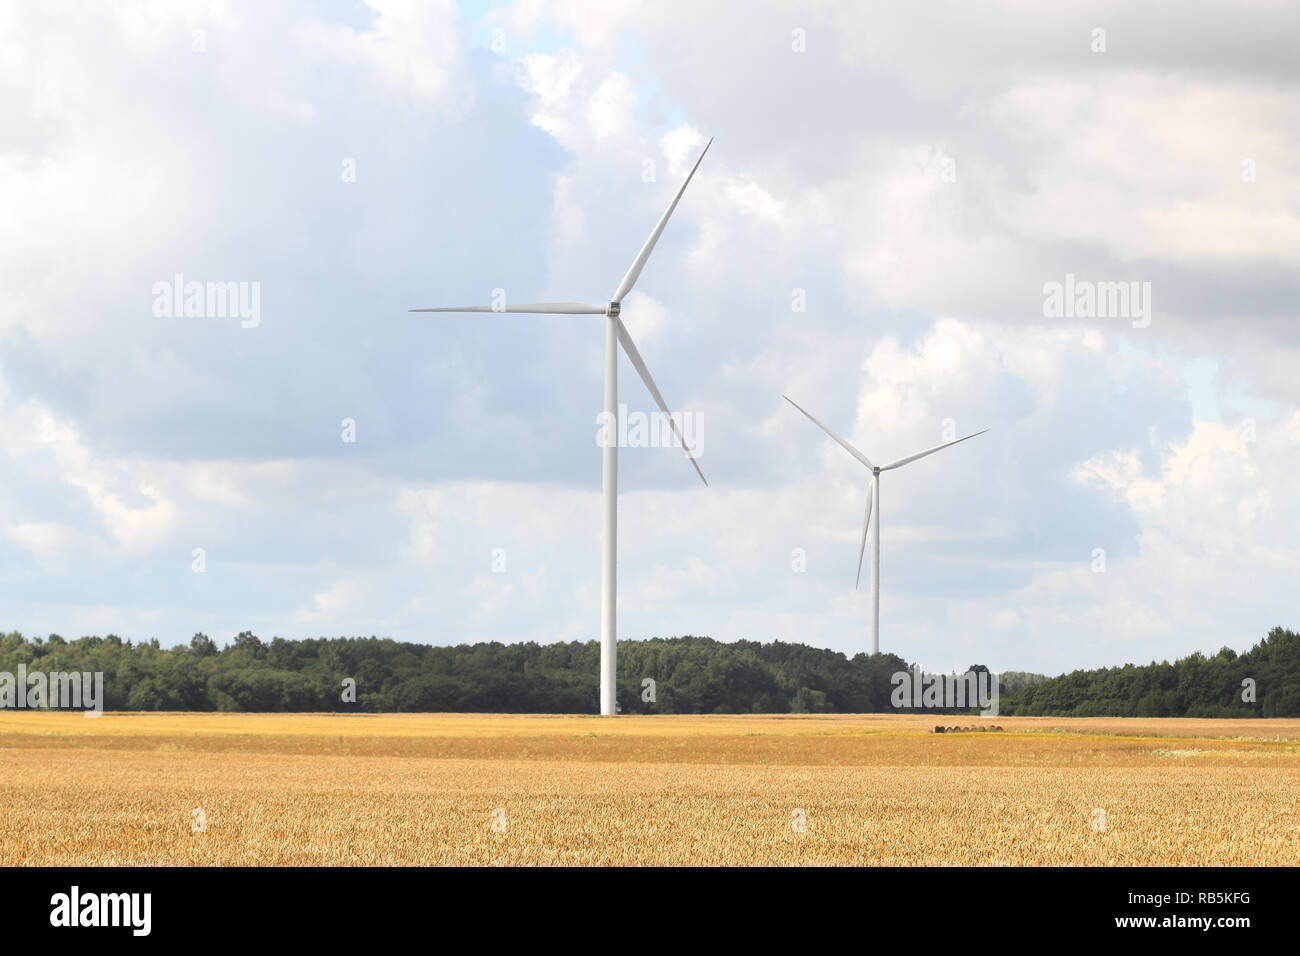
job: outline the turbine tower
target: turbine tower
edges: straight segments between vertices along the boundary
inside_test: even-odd
[[[958,443],[987,432],[987,428],[954,440],[881,466],[876,466],[861,452],[788,397],[783,395],[786,400],[872,472],[861,540],[859,560],[855,589],[859,586],[862,563],[867,541],[868,529],[872,529],[871,601],[872,613],[871,651],[873,655],[879,653],[879,586],[880,564],[880,512],[879,492],[880,476],[882,472],[895,469]],[[876,519],[873,527],[871,520],[874,509]]]
[[[489,306],[469,306],[415,309],[410,312],[475,312],[605,315],[604,409],[603,420],[606,439],[603,449],[602,486],[603,493],[602,550],[600,709],[602,715],[617,714],[616,689],[617,582],[618,388],[618,349],[620,344],[667,421],[705,486],[707,482],[620,316],[622,300],[629,294],[645,266],[668,221],[711,144],[711,138],[606,305],[568,302]]]

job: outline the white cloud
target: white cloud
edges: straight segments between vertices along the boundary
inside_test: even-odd
[[[598,143],[626,135],[633,125],[637,103],[636,96],[626,75],[615,73],[603,79],[591,95],[589,110],[590,127]]]
[[[464,91],[458,76],[464,61],[462,46],[458,39],[459,14],[453,0],[365,0],[375,14],[370,29],[359,31],[347,26],[315,22],[302,25],[298,34],[306,46],[349,64],[359,64],[376,73],[391,89],[426,103],[449,109],[462,109]]]
[[[59,420],[46,408],[31,400],[16,408],[3,402],[7,392],[0,380],[0,411],[17,424],[15,438],[6,449],[11,466],[22,468],[32,477],[51,471],[64,485],[81,490],[113,543],[125,555],[147,554],[170,538],[177,521],[177,507],[146,476],[149,470],[138,463],[105,461],[94,455],[82,442],[74,425]],[[11,530],[14,537],[37,554],[46,555],[76,535],[71,528],[54,534],[55,525],[48,522],[19,521]]]
[[[337,626],[340,622],[341,617],[354,610],[367,591],[366,585],[361,580],[343,579],[336,582],[327,589],[313,596],[310,607],[300,609],[294,619],[302,623],[323,624]]]

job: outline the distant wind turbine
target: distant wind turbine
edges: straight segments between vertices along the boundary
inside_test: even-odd
[[[958,443],[987,432],[987,428],[881,466],[876,466],[861,452],[826,426],[787,396],[782,397],[792,405],[872,472],[864,521],[855,589],[859,586],[863,558],[874,506],[876,519],[872,536],[871,596],[872,622],[871,654],[879,654],[879,587],[880,553],[879,478],[882,472],[898,468]]]
[[[668,422],[702,481],[707,484],[691,449],[685,440],[620,316],[622,300],[629,294],[645,266],[668,221],[711,144],[711,138],[606,305],[569,302],[490,306],[470,306],[416,309],[410,312],[483,312],[549,314],[600,314],[607,317],[605,351],[604,412],[603,418],[606,440],[603,450],[602,488],[603,506],[600,694],[601,715],[616,715],[617,527],[617,484],[618,348],[620,344]]]

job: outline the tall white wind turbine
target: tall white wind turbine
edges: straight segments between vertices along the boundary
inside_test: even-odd
[[[958,443],[987,432],[987,428],[881,466],[876,466],[862,453],[843,438],[838,435],[787,396],[782,396],[792,405],[872,472],[865,514],[855,588],[859,586],[863,558],[869,528],[873,528],[872,536],[871,595],[872,615],[871,654],[879,653],[880,509],[879,496],[880,473],[898,468]],[[876,519],[873,527],[871,519],[874,509]]]
[[[602,475],[603,509],[600,693],[601,715],[616,715],[617,527],[617,493],[618,349],[619,343],[667,420],[699,476],[707,487],[707,482],[620,316],[622,300],[629,294],[645,266],[668,221],[711,144],[711,138],[606,305],[573,302],[513,304],[414,309],[410,312],[487,312],[543,314],[600,314],[606,316],[604,400],[604,428],[607,441],[604,446]]]

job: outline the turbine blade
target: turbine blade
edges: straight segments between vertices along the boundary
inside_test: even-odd
[[[677,204],[712,142],[711,137],[665,212],[645,243],[612,297],[612,302],[621,302],[635,284]]]
[[[891,470],[925,457],[938,451],[987,432],[990,429],[986,428],[971,434],[890,463],[881,467],[881,471]]]
[[[706,486],[708,485],[692,452],[681,433],[652,377],[621,318],[615,318],[619,339],[629,359],[640,376],[660,409],[669,422],[672,429],[681,444],[697,473]]]
[[[456,312],[463,313],[495,312],[502,313],[559,314],[605,314],[606,306],[575,302],[561,302],[559,303],[533,303],[517,305],[508,304],[498,308],[490,306],[468,306],[412,309],[407,311],[414,313],[452,313]]]
[[[832,431],[817,419],[788,397],[783,395],[782,397],[808,418],[864,465],[874,470],[874,466],[866,456],[845,440]]]
[[[863,558],[867,541],[868,529],[870,525],[874,487],[876,478],[874,475],[868,489],[868,495],[860,548],[859,562],[855,584],[855,590],[860,584],[860,577],[862,568]]]

